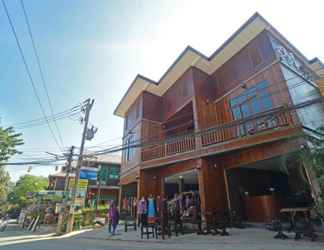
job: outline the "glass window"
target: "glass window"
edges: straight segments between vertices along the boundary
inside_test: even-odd
[[[127,161],[131,161],[134,157],[135,155],[135,149],[134,145],[135,139],[134,141],[135,136],[134,135],[130,135],[127,141],[126,150],[126,159]]]
[[[267,81],[263,81],[251,87],[244,92],[240,96],[233,98],[230,102],[230,104],[232,111],[234,119],[238,119],[245,118],[254,114],[262,112],[271,109],[273,105],[272,100],[270,96],[269,89],[269,84]]]
[[[249,102],[245,102],[245,103],[241,105],[241,110],[243,118],[244,117],[247,117],[252,114],[251,113],[248,103]]]
[[[236,120],[249,117],[249,116],[266,111],[272,108],[273,104],[269,90],[269,81],[261,81],[255,85],[245,90],[241,95],[234,98],[230,100],[230,104],[234,120]],[[256,129],[254,122],[248,121],[241,125],[240,124],[239,133],[240,135],[244,135],[246,133],[243,131],[251,131]]]

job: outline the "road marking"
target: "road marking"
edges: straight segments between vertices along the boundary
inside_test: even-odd
[[[59,236],[55,236],[55,234],[39,235],[34,235],[26,236],[26,235],[11,237],[1,238],[0,245],[1,246],[11,245],[16,244],[26,243],[39,241],[46,240],[50,240],[67,238],[87,232],[94,230],[92,229],[86,229],[84,230],[76,231],[66,234]]]

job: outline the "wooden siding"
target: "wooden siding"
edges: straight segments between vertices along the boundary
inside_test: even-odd
[[[178,111],[183,108],[183,106],[191,100],[194,95],[193,80],[192,68],[191,68],[185,72],[168,91],[164,94],[162,103],[163,107],[163,121],[167,120]]]
[[[220,155],[216,157],[212,157],[212,158],[217,166],[226,169],[234,168],[250,164],[267,159],[271,159],[271,158],[287,154],[292,152],[298,149],[303,142],[301,139],[296,138],[292,140],[287,138],[287,139],[259,145],[258,147],[252,147],[234,151]]]
[[[144,119],[161,122],[163,118],[162,97],[157,96],[148,92],[144,91],[143,94],[143,119]]]
[[[324,77],[319,79],[318,78],[317,82],[316,82],[320,90],[321,95],[324,96]]]
[[[247,79],[252,75],[260,70],[272,62],[276,59],[275,54],[271,45],[267,32],[263,32],[254,39],[244,48],[218,69],[212,74],[216,88],[216,98],[221,96],[225,93],[241,83],[243,81]]]

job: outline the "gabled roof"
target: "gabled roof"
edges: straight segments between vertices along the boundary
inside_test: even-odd
[[[256,13],[246,22],[221,46],[209,57],[189,46],[181,53],[175,61],[162,76],[158,82],[138,74],[116,108],[113,114],[124,118],[129,108],[144,90],[156,95],[161,96],[171,87],[182,74],[191,67],[194,66],[208,74],[212,74],[217,69],[248,44],[253,39],[264,30],[268,30],[272,34],[290,49],[307,65],[309,65],[309,61],[299,51],[259,14]]]

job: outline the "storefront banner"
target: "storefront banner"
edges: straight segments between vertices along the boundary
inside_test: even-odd
[[[84,192],[87,190],[88,184],[88,180],[86,179],[79,179],[78,184],[78,190]],[[72,190],[75,184],[75,178],[71,178],[69,182],[69,189]]]
[[[97,180],[97,174],[98,170],[96,168],[82,167],[80,171],[80,179],[95,180]]]

